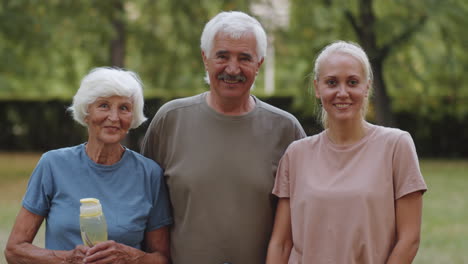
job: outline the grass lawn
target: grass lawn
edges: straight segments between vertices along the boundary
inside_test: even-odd
[[[10,232],[15,219],[20,207],[22,197],[26,189],[26,187],[29,176],[34,168],[40,157],[40,154],[30,153],[0,153],[0,206],[1,210],[0,215],[0,264],[6,264],[3,252]],[[42,227],[33,243],[39,246],[44,246],[44,231]]]
[[[422,229],[422,239],[419,251],[415,263],[419,264],[436,263],[464,264],[468,263],[468,197],[468,161],[445,161],[423,160],[421,163],[421,169],[428,186],[428,191],[424,196],[423,222]]]
[[[456,160],[421,160],[421,169],[430,190],[424,195],[424,210],[423,215],[422,238],[420,249],[414,263],[419,264],[438,264],[442,263],[459,264],[468,263],[468,226],[466,219],[468,219],[468,170],[468,161]],[[0,206],[1,210],[0,217],[0,244],[1,252],[0,264],[6,263],[4,259],[3,252],[10,230],[20,206],[21,200],[24,193],[29,176],[41,155],[30,153],[17,154],[13,153],[0,153]],[[34,243],[43,247],[44,235],[42,229]]]

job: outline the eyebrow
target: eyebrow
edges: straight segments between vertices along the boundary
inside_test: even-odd
[[[242,53],[239,55],[247,57],[250,59],[254,58],[253,57],[251,54],[247,53]]]
[[[345,77],[347,78],[362,78],[358,75],[353,75],[355,74]],[[328,75],[326,76],[322,77],[324,78],[337,78],[337,76],[335,75]]]
[[[219,50],[221,51],[217,51],[215,54],[216,56],[229,54],[229,52],[225,50]],[[244,56],[249,58],[250,59],[254,58],[253,57],[251,54],[242,52],[241,51],[240,56]]]

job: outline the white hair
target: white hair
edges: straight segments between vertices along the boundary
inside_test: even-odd
[[[148,119],[144,115],[143,109],[144,105],[142,82],[136,73],[119,68],[101,67],[92,69],[82,80],[81,84],[77,92],[73,98],[73,103],[68,109],[71,113],[75,121],[85,126],[87,126],[85,119],[88,114],[88,106],[93,103],[99,98],[102,97],[121,96],[130,98],[132,100],[133,108],[133,118],[130,128],[136,128]]]
[[[209,56],[213,46],[215,36],[220,32],[228,34],[232,39],[238,39],[247,33],[253,33],[255,37],[257,46],[256,51],[260,61],[266,56],[267,44],[267,38],[266,33],[259,21],[253,17],[248,15],[245,13],[237,11],[230,11],[228,12],[221,12],[210,20],[205,26],[201,36],[201,49],[207,57]],[[209,84],[208,72],[204,80]]]
[[[367,55],[360,45],[356,43],[339,40],[332,43],[323,48],[317,57],[315,61],[314,68],[314,80],[319,81],[320,67],[323,61],[331,55],[338,53],[346,54],[351,56],[359,61],[363,67],[364,73],[370,83],[369,87],[368,96],[364,100],[363,106],[361,110],[361,114],[364,119],[367,112],[368,107],[369,99],[372,93],[373,71],[369,59]],[[325,129],[328,125],[327,118],[328,120],[326,111],[322,107],[321,112],[321,122]]]

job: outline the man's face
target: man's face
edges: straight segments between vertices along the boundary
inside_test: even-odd
[[[228,34],[220,32],[216,35],[213,42],[213,46],[210,54],[206,54],[202,51],[203,60],[210,79],[210,88],[212,95],[221,100],[240,100],[248,98],[250,94],[250,89],[254,82],[259,69],[264,59],[260,60],[256,50],[256,40],[253,33],[247,33],[238,39],[233,39]]]

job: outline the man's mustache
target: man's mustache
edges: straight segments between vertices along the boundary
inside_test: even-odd
[[[217,77],[218,80],[235,81],[245,82],[246,81],[246,77],[245,76],[241,74],[237,75],[232,75],[225,73],[221,73],[223,74],[219,74]]]

